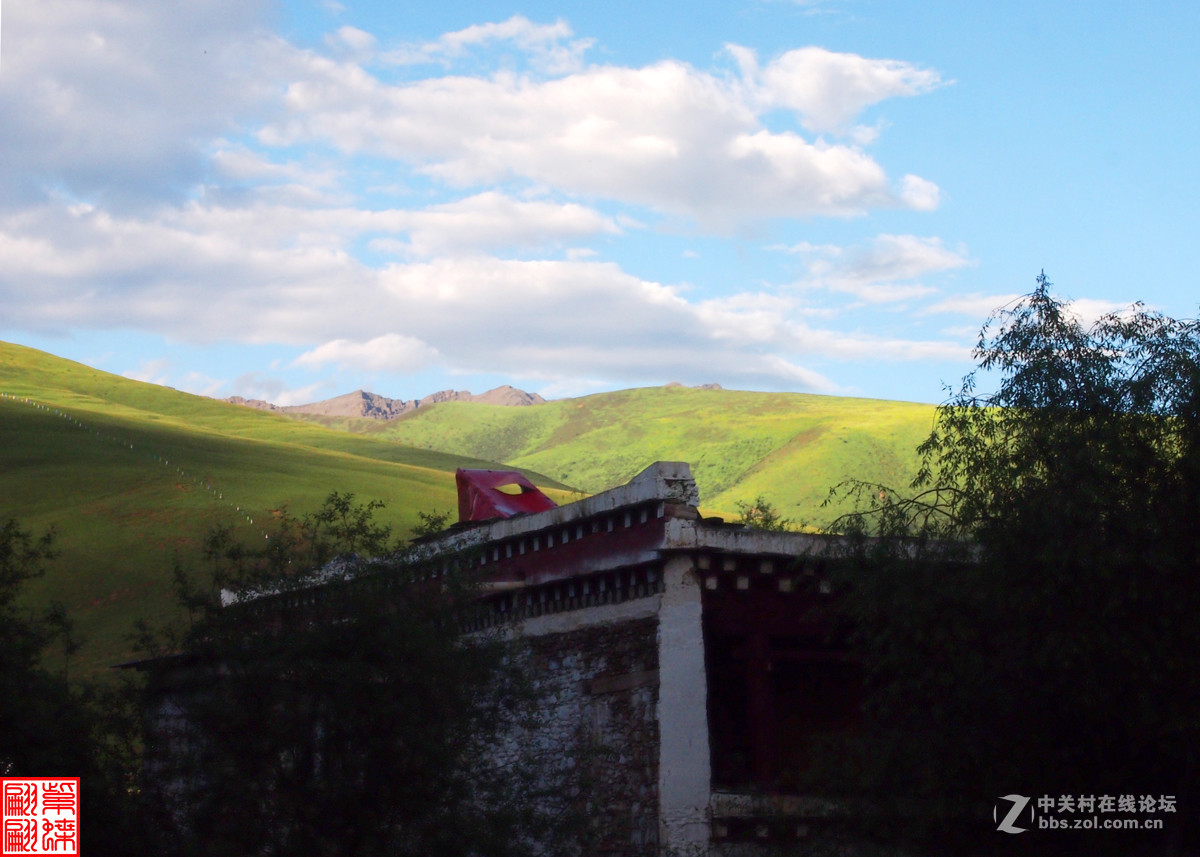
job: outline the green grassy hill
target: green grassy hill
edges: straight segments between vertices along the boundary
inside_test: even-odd
[[[911,481],[917,466],[916,446],[931,430],[934,413],[932,405],[802,394],[775,394],[676,387],[659,387],[620,391],[526,407],[505,407],[468,403],[446,403],[423,408],[392,422],[313,417],[305,419],[375,438],[385,438],[426,449],[473,455],[536,470],[591,494],[622,483],[656,460],[681,460],[691,463],[705,509],[728,517],[737,515],[737,504],[764,494],[785,517],[821,526],[846,507],[821,508],[831,486],[853,477],[904,487]]]
[[[27,593],[31,606],[56,598],[66,603],[88,643],[71,668],[93,674],[129,653],[125,638],[137,618],[163,619],[174,612],[169,572],[176,559],[198,570],[200,541],[214,524],[231,524],[246,541],[262,539],[272,515],[285,507],[298,515],[316,508],[333,489],[385,502],[384,518],[400,535],[415,523],[417,511],[455,509],[454,468],[496,466],[496,461],[525,470],[560,501],[572,499],[571,489],[592,493],[623,483],[655,460],[679,460],[691,463],[706,511],[736,518],[738,504],[764,494],[785,517],[820,527],[845,507],[821,508],[830,487],[851,477],[905,486],[916,470],[915,446],[930,432],[934,408],[928,405],[798,394],[776,394],[666,387],[626,390],[522,408],[451,402],[423,408],[392,422],[323,417],[285,417],[132,381],[27,348],[0,343],[0,521],[14,516],[36,531],[54,526],[61,555]]]
[[[164,619],[174,612],[169,572],[176,559],[199,570],[198,548],[205,533],[215,524],[231,524],[246,541],[261,540],[272,513],[285,507],[298,514],[314,510],[333,489],[386,503],[382,517],[401,535],[415,523],[417,511],[456,509],[454,468],[498,466],[478,458],[409,447],[387,439],[351,434],[122,378],[30,349],[0,342],[0,523],[13,516],[37,532],[54,526],[60,553],[45,577],[32,582],[26,595],[31,608],[55,598],[65,603],[87,643],[70,668],[91,675],[129,654],[126,637],[136,618]],[[530,477],[560,499],[568,496],[561,485],[532,473]]]

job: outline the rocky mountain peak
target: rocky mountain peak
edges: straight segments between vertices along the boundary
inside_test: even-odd
[[[544,399],[538,394],[532,394],[508,385],[503,385],[476,396],[468,391],[442,390],[414,400],[393,399],[361,389],[326,400],[301,405],[281,406],[257,399],[246,399],[238,395],[224,400],[234,404],[282,413],[301,413],[328,416],[390,420],[421,407],[447,402],[477,402],[487,404],[510,406],[526,406],[544,403]]]

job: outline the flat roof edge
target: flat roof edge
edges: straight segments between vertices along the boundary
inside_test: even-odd
[[[695,508],[699,503],[699,493],[687,462],[660,461],[650,465],[625,484],[577,501],[540,512],[481,522],[472,528],[432,540],[424,546],[430,557],[448,550],[460,550],[565,524],[624,508],[657,501]]]

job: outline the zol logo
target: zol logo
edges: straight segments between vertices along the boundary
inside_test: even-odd
[[[994,808],[993,817],[996,822],[998,831],[1014,834],[1024,832],[1029,828],[1017,827],[1015,824],[1030,803],[1031,797],[1011,794],[1000,797],[1000,801],[1008,801],[1011,805],[1003,819],[999,820],[1000,807],[998,803]],[[1033,815],[1033,808],[1029,807],[1029,820],[1032,821]]]
[[[2,831],[0,842],[0,857],[50,854],[79,855],[80,791],[80,778],[0,778],[0,824]]]

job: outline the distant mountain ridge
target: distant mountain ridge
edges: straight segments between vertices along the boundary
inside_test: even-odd
[[[225,527],[238,544],[263,544],[285,512],[300,516],[318,508],[332,490],[385,504],[375,519],[401,538],[420,522],[419,512],[456,509],[455,471],[459,468],[503,468],[507,464],[402,445],[389,438],[333,430],[311,423],[321,417],[258,411],[129,379],[12,343],[0,342],[0,527],[13,518],[35,535],[54,530],[57,558],[23,587],[21,608],[37,612],[57,600],[65,605],[85,646],[71,660],[72,675],[109,676],[111,665],[135,657],[130,633],[138,619],[156,627],[178,620],[170,572],[173,566],[204,576],[209,567],[203,552],[206,534]],[[571,498],[568,486],[529,472],[529,477],[560,503]],[[342,420],[370,428],[392,429],[401,421]],[[459,408],[507,412],[513,409],[451,404]]]
[[[257,399],[246,399],[240,396],[228,397],[225,401],[244,406],[281,413],[309,414],[313,415],[391,420],[426,406],[446,402],[472,402],[508,406],[526,406],[544,404],[545,400],[537,393],[529,393],[509,385],[503,385],[478,395],[465,391],[445,390],[436,392],[419,399],[409,400],[394,399],[361,390],[317,402],[292,406],[281,406]]]
[[[928,437],[936,411],[933,405],[792,393],[771,393],[688,387],[675,383],[548,401],[536,407],[480,407],[469,402],[448,401],[436,407],[419,408],[396,420],[370,420],[302,413],[287,416],[406,446],[525,467],[590,494],[622,484],[654,460],[689,461],[706,510],[736,518],[740,505],[765,495],[787,517],[820,527],[854,507],[846,496],[827,504],[831,488],[853,478],[893,486],[909,485],[919,469],[918,445]]]
[[[690,462],[705,511],[736,519],[740,506],[764,495],[787,518],[820,526],[852,508],[844,496],[828,505],[830,487],[852,478],[896,487],[909,484],[920,466],[916,446],[928,437],[936,413],[933,405],[800,394],[688,388],[677,383],[546,401],[506,386],[480,396],[449,390],[407,403],[360,391],[309,406],[325,413],[280,413],[265,402],[256,410],[124,378],[27,348],[0,342],[0,524],[13,515],[36,534],[54,527],[60,558],[27,588],[30,605],[63,601],[90,642],[71,664],[89,675],[129,656],[128,630],[139,617],[164,622],[172,608],[169,568],[177,561],[202,569],[204,533],[212,526],[235,526],[239,539],[262,541],[278,512],[315,510],[331,489],[386,503],[385,522],[402,534],[417,523],[420,510],[454,510],[456,468],[520,468],[560,501],[620,485],[655,460]],[[538,402],[538,407],[486,407],[475,402]]]

